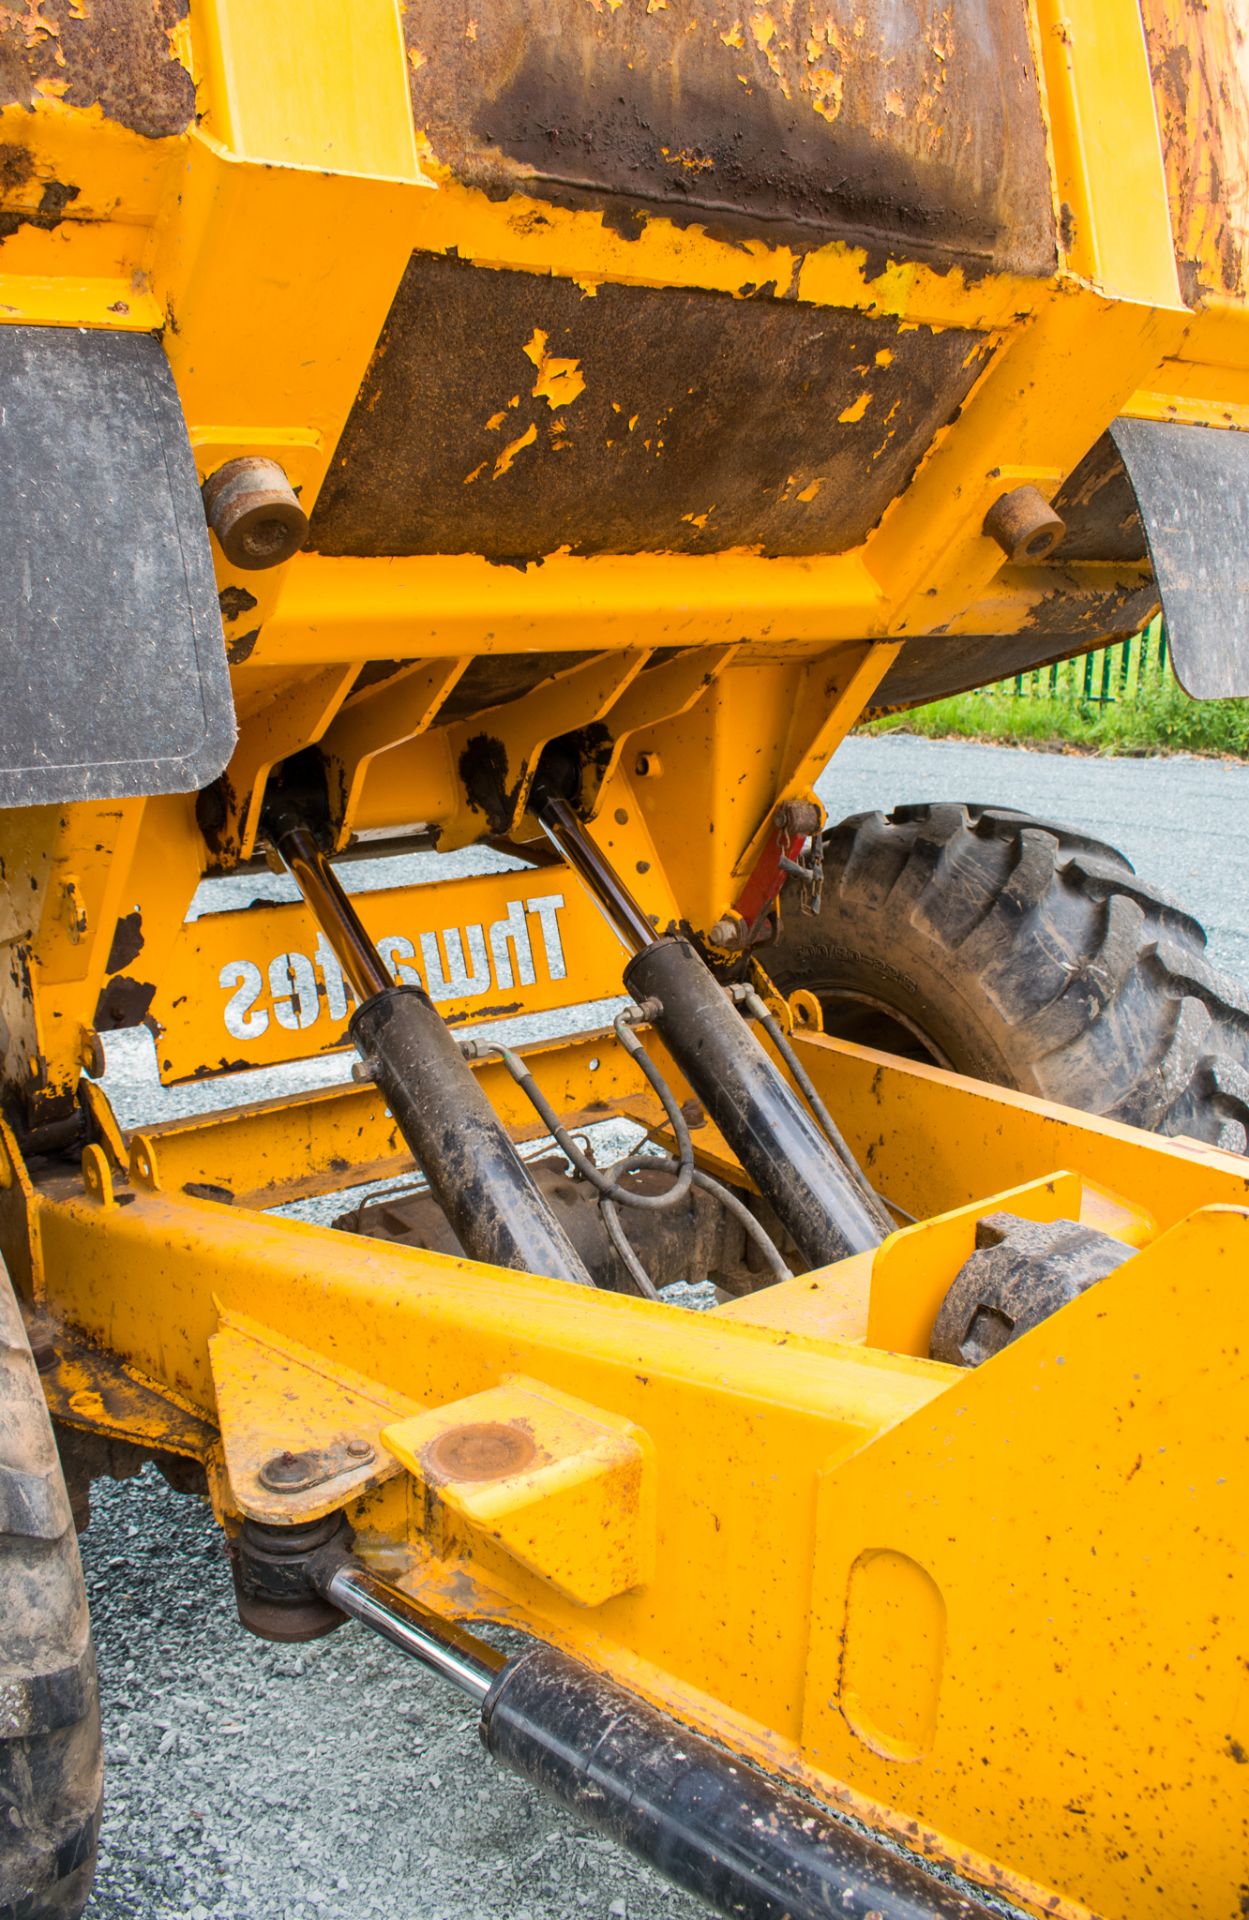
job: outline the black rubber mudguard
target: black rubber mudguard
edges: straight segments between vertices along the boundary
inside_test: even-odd
[[[21,326],[0,326],[0,807],[196,790],[220,775],[232,751],[236,729],[209,540],[185,423],[169,364],[159,342],[149,336]]]
[[[1110,429],[1135,493],[1161,600],[1175,673],[1186,692],[1196,699],[1249,696],[1249,433],[1205,426],[1121,419]]]

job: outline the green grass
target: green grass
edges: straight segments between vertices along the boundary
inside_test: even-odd
[[[1133,755],[1172,752],[1249,758],[1249,700],[1192,701],[1167,670],[1133,689],[1131,696],[1102,705],[1082,700],[1073,690],[1064,696],[1015,694],[1013,681],[975,693],[954,696],[915,710],[869,722],[863,730],[872,733],[902,732],[933,738],[961,737],[1047,749]]]

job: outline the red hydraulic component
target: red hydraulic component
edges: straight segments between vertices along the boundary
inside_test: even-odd
[[[759,924],[775,905],[789,869],[785,862],[796,863],[807,841],[820,830],[821,817],[819,808],[813,802],[793,801],[780,806],[774,817],[771,830],[759,858],[733,908],[740,925],[732,921],[718,923],[712,934],[715,944],[724,946],[749,945],[759,929]],[[715,937],[722,931],[729,931],[733,937],[725,941]]]

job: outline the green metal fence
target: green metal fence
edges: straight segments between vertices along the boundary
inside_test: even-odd
[[[1012,679],[978,690],[984,694],[1022,698],[1044,698],[1087,707],[1103,707],[1113,703],[1134,701],[1147,690],[1160,689],[1170,676],[1167,637],[1161,620],[1156,620],[1139,635],[1076,658],[1016,676]]]

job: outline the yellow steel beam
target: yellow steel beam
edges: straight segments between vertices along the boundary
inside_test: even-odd
[[[246,857],[253,851],[268,774],[277,763],[321,739],[348,694],[357,675],[358,663],[342,664],[304,675],[286,684],[243,720],[238,744],[223,777],[222,793],[226,814],[217,831],[218,844]]]
[[[424,663],[394,672],[349,699],[329,729],[323,748],[331,770],[333,812],[339,821],[338,845],[345,845],[351,836],[366,774],[378,754],[426,733],[470,663],[470,655],[453,660]]]

